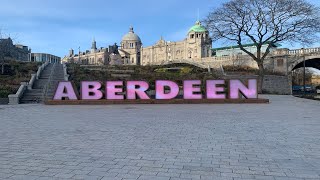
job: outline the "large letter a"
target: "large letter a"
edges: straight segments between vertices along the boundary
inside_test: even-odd
[[[56,100],[62,100],[62,98],[68,98],[70,100],[78,100],[78,99],[75,93],[72,85],[71,82],[67,81],[68,82],[59,82],[59,84],[56,91],[53,99]]]

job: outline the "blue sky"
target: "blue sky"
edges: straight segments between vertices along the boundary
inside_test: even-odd
[[[189,28],[194,24],[197,19],[198,9],[200,10],[200,19],[205,17],[208,12],[214,7],[218,6],[226,0],[202,0],[198,1],[190,0],[117,0],[90,0],[92,1],[79,0],[1,0],[0,13],[0,27],[5,34],[10,34],[17,42],[31,47],[33,52],[41,52],[54,54],[62,57],[67,54],[70,48],[76,49],[80,46],[82,50],[89,49],[93,38],[96,39],[98,47],[105,47],[114,43],[120,43],[122,36],[127,33],[130,25],[134,27],[135,32],[139,35],[142,40],[144,46],[151,45],[157,41],[163,36],[165,40],[176,41],[184,38]],[[320,5],[320,2],[315,0],[310,2]],[[213,44],[214,48],[222,44]]]

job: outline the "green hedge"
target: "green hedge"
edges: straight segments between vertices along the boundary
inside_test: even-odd
[[[30,80],[31,76],[32,73],[36,73],[37,70],[39,65],[42,63],[28,62],[10,61],[6,61],[5,64],[4,74],[0,74],[0,98],[4,98],[8,97],[9,94],[15,94],[20,85],[20,82],[27,82]]]

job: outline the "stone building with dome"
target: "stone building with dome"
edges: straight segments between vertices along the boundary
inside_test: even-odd
[[[184,60],[201,61],[202,58],[206,58],[211,56],[212,42],[208,32],[205,27],[204,28],[198,20],[193,27],[190,28],[185,39],[181,41],[174,42],[166,41],[161,37],[159,41],[155,44],[151,46],[141,48],[141,65],[155,65],[162,64],[169,61],[179,60],[183,61]]]
[[[158,65],[170,61],[179,60],[183,61],[184,60],[201,61],[202,58],[206,58],[211,56],[212,42],[208,32],[205,27],[204,28],[198,20],[189,30],[185,39],[181,41],[174,42],[166,41],[161,37],[158,42],[151,46],[143,47],[140,37],[135,33],[133,27],[129,27],[129,32],[123,36],[119,46],[115,45],[104,48],[97,49],[95,39],[92,43],[91,49],[84,52],[80,52],[79,54],[74,54],[74,51],[71,49],[68,56],[65,56],[62,61],[67,62],[77,62],[82,64],[97,65],[109,64],[112,65]]]
[[[121,56],[123,60],[123,64],[130,65],[140,65],[141,63],[141,55],[142,43],[140,37],[136,34],[135,34],[132,26],[131,26],[128,33],[123,36],[120,44],[121,44],[119,51],[119,53]]]

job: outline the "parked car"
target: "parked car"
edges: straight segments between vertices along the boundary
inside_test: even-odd
[[[320,86],[317,86],[316,89],[317,94],[320,94]]]
[[[296,85],[297,86],[292,86],[293,93],[294,92],[300,93],[304,91],[304,86]],[[305,91],[309,93],[314,92],[315,92],[315,88],[314,87],[310,85],[306,85],[305,87]]]

